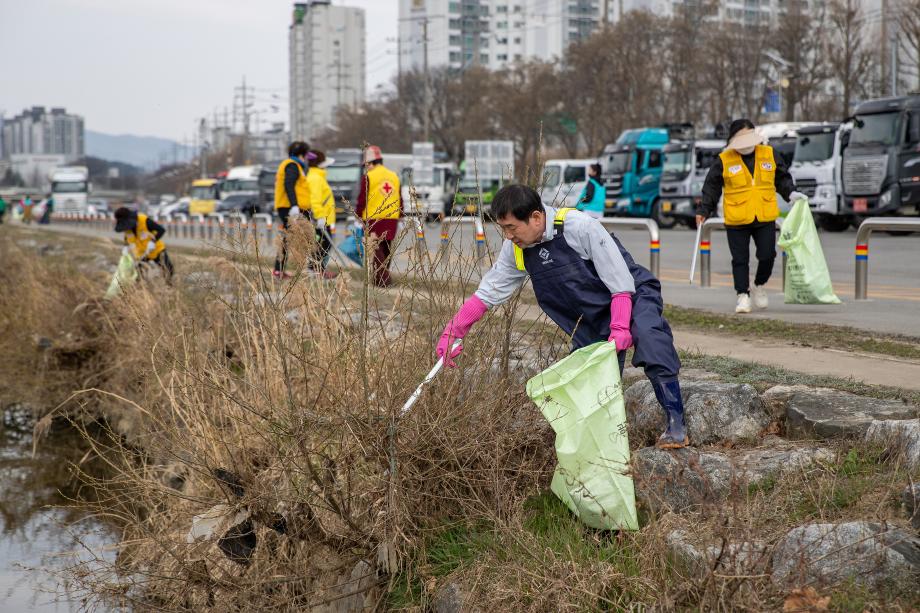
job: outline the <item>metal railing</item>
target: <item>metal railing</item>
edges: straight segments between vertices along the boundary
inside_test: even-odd
[[[461,224],[470,224],[474,226],[476,251],[477,258],[482,258],[486,253],[485,236],[482,221],[478,216],[453,216],[443,218],[441,223],[440,240],[440,250],[442,253],[446,250],[447,246],[450,241],[450,234],[449,230],[452,225]]]
[[[634,229],[646,230],[649,235],[649,251],[650,255],[649,266],[650,272],[658,279],[660,275],[660,233],[658,224],[654,220],[645,218],[628,219],[622,218],[602,218],[598,220],[606,227],[616,226]]]
[[[699,252],[700,258],[700,287],[711,287],[711,234],[714,229],[725,229],[724,218],[709,218],[703,223],[702,230],[700,234]],[[783,285],[785,288],[786,264],[786,255],[783,251],[783,267],[782,271],[783,277]],[[783,222],[783,218],[777,218],[775,224],[777,228],[781,228]]]
[[[864,220],[860,225],[857,233],[855,251],[855,300],[867,300],[868,286],[868,267],[869,239],[871,234],[874,230],[893,231],[920,231],[920,217],[904,217],[900,218],[890,217],[872,217]]]

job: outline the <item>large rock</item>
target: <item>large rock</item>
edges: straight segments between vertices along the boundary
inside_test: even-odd
[[[836,455],[827,448],[815,446],[798,446],[770,438],[771,447],[740,450],[725,453],[711,450],[703,451],[691,447],[675,450],[663,450],[653,447],[642,448],[633,455],[633,470],[637,499],[646,508],[657,511],[670,510],[679,511],[722,500],[733,491],[746,489],[750,485],[822,462],[832,463]]]
[[[902,500],[912,525],[916,530],[920,531],[920,483],[915,483],[907,485],[902,493]]]
[[[897,529],[867,522],[847,522],[838,524],[826,523],[808,524],[792,529],[776,545],[772,559],[772,578],[775,583],[787,587],[809,583],[831,585],[841,582],[852,581],[875,589],[887,583],[916,584],[920,570],[920,539]]]
[[[766,391],[763,396],[768,412],[775,415],[786,415],[786,435],[791,438],[803,439],[856,438],[864,436],[872,420],[911,419],[920,416],[920,408],[895,400],[880,400],[826,388],[813,388],[806,386],[777,386]]]
[[[676,529],[668,533],[666,540],[671,557],[693,575],[701,578],[713,570],[739,575],[758,574],[763,573],[771,560],[765,544],[753,542],[731,542],[723,544],[696,545],[685,530]]]
[[[690,440],[695,446],[721,442],[741,443],[756,440],[770,421],[755,387],[745,384],[732,384],[709,381],[697,381],[681,380],[681,390]],[[624,394],[630,429],[630,437],[633,443],[652,444],[664,429],[665,421],[664,413],[656,398],[650,380],[634,383]]]
[[[450,582],[440,587],[436,592],[431,603],[431,610],[435,613],[464,613],[474,611],[479,611],[479,609],[472,606],[469,600],[469,596],[463,588],[458,583]]]
[[[878,420],[871,422],[865,437],[866,442],[878,445],[883,445],[897,456],[903,460],[904,464],[914,471],[920,471],[920,418],[911,420]]]

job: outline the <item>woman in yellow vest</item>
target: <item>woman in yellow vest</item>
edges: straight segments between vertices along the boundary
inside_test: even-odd
[[[152,262],[158,265],[162,270],[167,283],[171,284],[174,269],[162,238],[166,232],[165,228],[144,214],[132,210],[125,207],[120,207],[113,213],[116,221],[115,232],[124,232],[124,239],[126,244],[125,253],[142,262]]]
[[[378,146],[369,146],[365,153],[366,175],[363,177],[356,207],[356,215],[365,221],[365,233],[377,241],[373,261],[368,263],[372,268],[372,276],[375,286],[386,287],[392,283],[389,269],[391,257],[391,245],[396,236],[399,220],[402,214],[402,203],[400,193],[400,183],[397,174],[383,166],[382,152]]]
[[[335,201],[333,193],[326,179],[326,157],[323,151],[312,150],[312,156],[309,160],[309,170],[307,174],[307,181],[310,197],[310,206],[313,222],[317,230],[317,236],[319,251],[316,257],[311,260],[311,267],[326,279],[336,278],[336,273],[326,270],[329,254],[332,247],[330,240],[329,230],[335,223]]]
[[[310,197],[306,177],[305,165],[311,154],[307,143],[302,141],[293,141],[288,148],[289,158],[280,164],[276,173],[274,196],[274,210],[282,222],[284,230],[279,251],[274,265],[273,276],[277,278],[290,278],[291,275],[284,270],[287,258],[285,233],[288,227],[289,216],[293,207],[300,209],[304,214],[308,214],[310,205]]]
[[[768,307],[768,298],[764,287],[771,275],[776,255],[775,246],[775,221],[779,215],[777,192],[790,202],[806,197],[795,190],[794,181],[782,159],[774,154],[773,147],[763,144],[765,140],[749,119],[739,119],[731,122],[727,147],[710,167],[703,186],[701,202],[698,206],[696,220],[699,225],[716,213],[719,199],[724,196],[724,220],[732,264],[734,287],[737,294],[735,313],[751,313],[752,305],[760,310]],[[755,244],[758,263],[752,292],[749,279],[750,242],[752,238]]]

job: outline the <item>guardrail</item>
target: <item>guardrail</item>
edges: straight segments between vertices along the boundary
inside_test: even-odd
[[[440,253],[444,253],[450,241],[450,234],[449,230],[452,225],[464,225],[468,224],[473,225],[475,234],[476,254],[477,258],[482,258],[486,253],[485,239],[484,230],[481,219],[477,216],[453,216],[449,217],[444,217],[441,222],[440,239]]]
[[[700,234],[700,243],[698,247],[700,251],[700,287],[711,287],[711,234],[713,229],[725,229],[724,218],[709,218],[703,223],[702,230]],[[783,287],[785,287],[786,265],[787,260],[785,252],[783,252],[783,267],[782,271],[783,279]],[[783,218],[777,218],[775,224],[777,228],[781,228],[783,222]]]
[[[645,218],[628,219],[622,218],[602,218],[598,220],[606,227],[615,226],[624,227],[632,229],[643,229],[647,231],[649,235],[649,252],[650,256],[649,265],[650,272],[658,279],[660,275],[660,233],[658,224],[654,220]]]
[[[901,218],[887,217],[872,217],[864,220],[859,226],[856,239],[855,254],[855,300],[868,300],[868,269],[869,239],[871,234],[874,230],[893,231],[920,231],[920,217],[905,217]]]

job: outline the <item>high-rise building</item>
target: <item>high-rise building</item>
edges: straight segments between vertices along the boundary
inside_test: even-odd
[[[289,31],[289,83],[291,139],[309,140],[334,123],[336,110],[340,107],[355,107],[365,99],[365,14],[363,9],[333,5],[330,0],[312,0],[294,4],[293,16]]]
[[[457,69],[478,65],[497,70],[515,61],[535,59],[548,60],[562,56],[570,44],[589,36],[604,22],[607,0],[399,0],[399,71],[404,72],[446,66]]]
[[[25,154],[52,154],[65,156],[68,161],[75,160],[84,156],[84,122],[81,116],[67,113],[64,108],[52,107],[48,113],[43,106],[35,106],[14,117],[5,120],[2,124],[0,142],[0,158],[9,159],[12,155]]]

